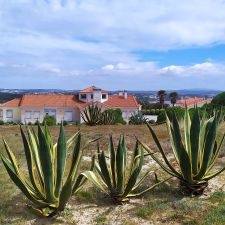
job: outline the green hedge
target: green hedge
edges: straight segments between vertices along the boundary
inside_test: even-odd
[[[180,120],[184,117],[185,109],[183,108],[177,107],[173,107],[175,108],[169,108],[159,113],[161,114],[158,115],[157,122],[157,123],[161,123],[166,121],[166,114],[164,113],[168,113],[167,114],[170,119],[172,117],[172,113],[174,109],[177,116],[178,120]],[[198,108],[200,117],[202,117],[205,112],[206,114],[206,115],[208,118],[209,114],[205,109],[206,108]],[[194,108],[190,108],[192,109],[189,109],[190,116],[192,119],[194,112]]]
[[[122,116],[122,111],[119,109],[106,109],[108,110],[104,110],[109,112],[112,113],[113,117],[115,118],[114,123],[115,124],[126,124],[126,120],[125,122]]]
[[[142,110],[142,113],[145,115],[159,115],[160,113],[165,111],[165,109],[146,109]]]

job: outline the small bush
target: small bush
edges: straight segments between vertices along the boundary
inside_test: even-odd
[[[165,110],[161,110],[161,112],[159,109],[159,114],[157,119],[157,123],[161,123],[166,121],[166,112],[169,118],[172,116],[172,112],[175,110],[178,120],[181,120],[179,119],[183,118],[185,111],[185,109],[183,108],[177,107],[173,107],[175,108],[169,108]]]
[[[211,105],[220,106],[225,106],[225,92],[223,92],[219,94],[214,97],[211,103],[213,104]]]
[[[38,125],[39,123],[38,119],[37,121],[35,121],[34,125]]]
[[[43,123],[44,125],[46,122],[46,125],[51,126],[57,125],[56,124],[56,120],[55,116],[46,115],[44,118]]]
[[[4,121],[1,121],[0,119],[0,125],[4,125]]]
[[[122,116],[122,111],[119,109],[109,109],[106,111],[111,111],[113,116],[114,116],[115,120],[114,118],[114,124],[126,124],[126,120],[125,122]]]
[[[146,123],[146,119],[143,114],[142,112],[138,112],[138,113],[132,115],[129,120],[129,124],[135,125],[139,125],[144,124]]]
[[[148,123],[153,124],[157,123],[154,121],[156,120],[149,120]]]
[[[69,124],[67,120],[66,122],[64,119],[63,124],[63,126],[67,126]]]

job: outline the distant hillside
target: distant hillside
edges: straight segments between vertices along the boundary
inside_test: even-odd
[[[4,93],[0,92],[0,104],[6,102],[15,98],[19,98],[23,95],[22,94],[10,93]]]

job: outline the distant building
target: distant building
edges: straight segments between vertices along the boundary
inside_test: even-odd
[[[201,98],[196,97],[194,98],[189,98],[178,100],[177,101],[176,106],[185,107],[187,105],[188,108],[194,107],[196,105],[200,107],[201,106],[205,104],[206,103],[210,103],[211,101],[211,99]]]
[[[23,98],[17,98],[0,105],[0,120],[7,122],[11,122],[34,123],[38,121],[42,122],[45,116],[46,115],[50,115],[55,116],[57,122],[61,122],[63,120],[70,122],[83,122],[82,119],[81,114],[84,108],[91,104],[97,103],[101,106],[103,110],[111,108],[114,109],[121,109],[124,120],[128,122],[129,119],[132,114],[137,112],[142,108],[137,102],[135,96],[128,95],[127,91],[119,91],[117,95],[110,95],[107,91],[102,89],[95,86],[92,86],[85,89],[74,95],[70,94],[26,94],[21,97]]]

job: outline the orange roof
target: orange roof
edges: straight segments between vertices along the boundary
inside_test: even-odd
[[[193,105],[197,103],[205,101],[205,99],[203,98],[187,98],[189,99],[185,99],[179,100],[178,99],[177,104],[179,104],[183,106],[185,106],[185,104],[188,106]]]
[[[26,107],[45,107],[43,106],[52,107],[81,107],[86,104],[78,100],[78,96],[74,95],[56,94],[26,94],[20,99],[14,99],[5,103],[4,103],[0,106],[7,107],[19,107],[17,106]]]
[[[2,104],[1,103],[1,107],[18,107],[20,105],[21,99],[20,98],[16,98],[14,99],[9,101]]]
[[[75,106],[79,107],[85,103],[82,102],[78,100],[78,96],[76,95],[57,94],[28,94],[23,96],[21,101],[20,106],[25,107],[41,107],[45,106],[52,107],[75,107]]]
[[[101,104],[103,105],[103,106],[108,108],[110,107],[114,108],[113,107],[117,108],[122,107],[139,107],[139,104],[138,104],[136,99],[135,96],[127,96],[127,98],[125,98],[122,96],[115,95],[111,95],[111,97],[110,95],[108,101],[105,102]]]
[[[88,105],[93,104],[93,102],[82,102],[78,99],[78,95],[55,94],[54,94],[26,94],[20,99],[14,99],[5,103],[2,104],[1,107],[31,107],[29,108],[36,107],[75,107],[82,108],[87,106]],[[139,106],[134,96],[127,96],[126,100],[123,96],[114,95],[110,95],[107,101],[103,103],[102,102],[103,107],[110,108],[131,107],[138,108]]]
[[[95,86],[91,86],[87,88],[80,91],[80,93],[91,93],[95,90],[93,89],[100,89],[101,91],[101,93],[109,93],[107,91],[102,89]]]

